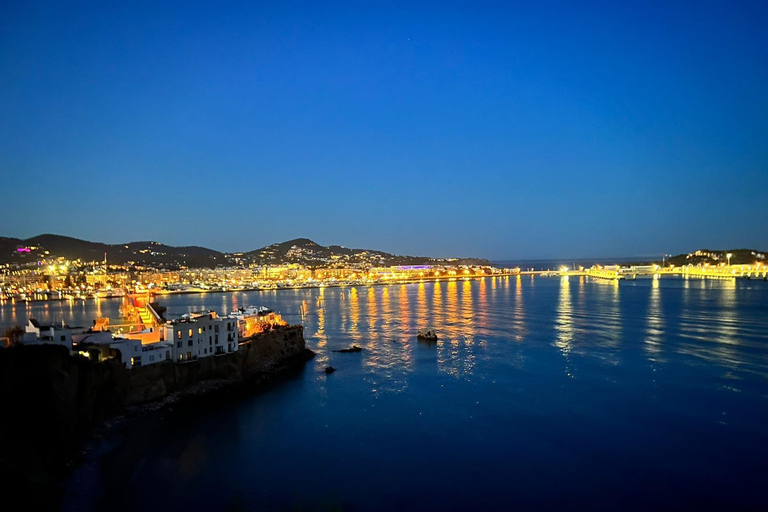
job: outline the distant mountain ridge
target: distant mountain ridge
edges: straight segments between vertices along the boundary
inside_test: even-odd
[[[706,263],[715,265],[729,262],[734,265],[751,265],[757,262],[766,263],[766,258],[768,255],[768,251],[759,251],[752,249],[740,249],[718,250],[702,249],[686,254],[682,254],[670,257],[668,262],[676,266],[705,264]]]
[[[28,239],[0,238],[0,263],[14,263],[60,256],[70,260],[95,261],[102,261],[106,255],[108,263],[125,264],[132,262],[137,265],[179,267],[177,266],[203,267],[226,263],[226,259],[223,253],[209,249],[195,246],[185,247],[174,247],[151,241],[139,241],[122,244],[108,244],[87,241],[61,235],[43,234]],[[27,248],[30,252],[19,252],[19,248]]]
[[[26,263],[54,257],[91,262],[102,261],[106,257],[108,263],[124,265],[129,264],[159,268],[202,267],[231,266],[245,264],[270,265],[297,264],[315,268],[324,267],[413,265],[426,264],[490,264],[486,259],[439,259],[426,257],[400,256],[380,251],[352,249],[337,245],[323,246],[304,237],[270,245],[259,249],[243,253],[225,253],[198,246],[175,247],[152,241],[139,241],[122,244],[109,244],[87,241],[60,235],[44,234],[27,239],[0,237],[0,264],[15,263]]]

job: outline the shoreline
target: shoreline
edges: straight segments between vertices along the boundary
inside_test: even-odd
[[[425,282],[472,280],[497,277],[506,277],[522,275],[517,272],[506,272],[493,274],[479,275],[435,276],[413,278],[395,279],[379,282],[352,284],[347,283],[341,284],[336,283],[283,286],[264,288],[255,287],[239,289],[219,290],[192,289],[186,290],[149,290],[137,293],[149,293],[158,296],[201,294],[242,293],[329,288],[347,288],[362,287],[385,286],[397,284],[410,284]],[[88,302],[99,300],[124,299],[124,296],[111,296],[113,297],[62,298],[17,300],[13,299],[0,299],[0,306],[7,303],[14,304],[43,303],[56,302]]]
[[[125,472],[136,466],[151,445],[151,439],[168,428],[173,418],[194,414],[202,414],[221,406],[238,402],[258,395],[304,371],[306,364],[317,355],[306,347],[302,352],[282,360],[267,368],[263,368],[245,375],[242,380],[208,379],[155,401],[138,405],[128,406],[121,413],[105,419],[95,426],[89,436],[83,440],[78,451],[66,464],[56,482],[60,492],[56,501],[60,510],[90,510],[99,508],[120,509],[123,503],[130,500],[130,495],[125,495],[124,482],[131,476]],[[98,494],[80,490],[83,479],[90,481],[94,476],[101,486]],[[102,494],[121,497],[118,503],[103,503]]]
[[[203,409],[226,400],[238,400],[253,394],[292,369],[300,370],[316,355],[304,345],[303,326],[295,325],[272,330],[253,338],[236,352],[222,356],[204,358],[182,365],[170,361],[128,370],[115,359],[97,363],[71,354],[63,347],[51,345],[13,347],[0,351],[0,374],[4,383],[1,394],[9,416],[18,420],[0,427],[0,477],[19,498],[45,509],[56,508],[64,497],[64,484],[85,461],[89,453],[117,428],[138,418],[160,418],[166,411]]]

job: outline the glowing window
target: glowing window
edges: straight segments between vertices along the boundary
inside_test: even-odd
[[[191,337],[193,336],[193,329],[190,328],[188,332],[188,336]]]

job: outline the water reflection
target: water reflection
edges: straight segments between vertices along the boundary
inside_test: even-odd
[[[369,344],[375,344],[379,334],[377,327],[377,323],[380,319],[376,299],[375,287],[368,287],[367,296],[367,311]]]
[[[660,283],[660,279],[654,278],[651,285],[648,309],[646,315],[646,334],[644,347],[648,353],[648,359],[652,361],[664,362],[660,358],[664,333],[665,323],[661,302]]]
[[[468,280],[462,280],[460,287],[455,280],[450,280],[447,285],[446,310],[453,315],[453,320],[446,317],[442,319],[447,327],[445,335],[437,342],[437,362],[439,371],[456,377],[472,375],[476,364],[475,341],[476,330],[474,324],[476,312],[472,292],[472,282]]]
[[[398,314],[400,322],[400,337],[408,337],[413,331],[414,327],[412,320],[408,297],[408,287],[404,284],[400,286],[398,293]]]
[[[362,344],[366,350],[362,355],[362,368],[365,373],[364,378],[374,396],[379,396],[382,392],[397,393],[405,391],[408,386],[408,376],[414,369],[411,344],[412,333],[408,332],[409,314],[408,288],[403,285],[399,287],[368,288],[367,297],[368,321],[369,327]],[[398,333],[404,334],[406,338],[399,337]]]
[[[678,353],[687,355],[709,362],[716,362],[726,367],[728,379],[738,379],[742,372],[762,372],[765,370],[756,370],[752,358],[745,356],[744,347],[761,348],[763,343],[749,343],[749,326],[740,321],[738,311],[737,285],[735,278],[714,282],[708,282],[702,279],[685,278],[683,309],[680,316],[680,334],[684,341],[678,346]],[[692,290],[699,290],[698,294],[694,295]]]
[[[557,307],[557,316],[555,324],[556,337],[555,346],[559,348],[566,361],[565,372],[569,377],[573,377],[570,355],[573,348],[573,314],[571,302],[570,283],[568,276],[563,276],[560,281],[559,297]]]
[[[746,373],[765,374],[768,366],[765,352],[765,325],[763,283],[729,280],[667,279],[620,283],[581,278],[564,279],[516,277],[510,278],[462,279],[373,287],[325,288],[306,290],[165,296],[158,298],[173,318],[191,310],[216,309],[225,314],[240,305],[259,304],[297,313],[290,321],[303,321],[309,348],[317,352],[316,366],[338,361],[347,366],[344,371],[383,372],[370,383],[378,390],[403,390],[416,366],[456,377],[480,376],[492,364],[514,365],[513,359],[542,343],[566,359],[566,374],[573,375],[575,367],[584,370],[584,357],[602,365],[616,365],[634,348],[641,347],[643,360],[668,363],[674,356],[690,365],[715,364],[729,381],[743,378]],[[119,324],[119,298],[94,301],[7,302],[0,305],[0,321],[5,325],[24,324],[31,315],[44,322],[65,321],[71,325],[89,326],[96,317],[107,317]],[[441,339],[433,345],[415,342],[416,330],[434,326]],[[359,357],[332,355],[332,350],[348,347],[352,342],[366,349]],[[514,354],[504,345],[512,341],[522,345]],[[520,366],[528,359],[520,357]]]
[[[350,318],[349,331],[352,338],[356,340],[360,340],[361,336],[359,325],[360,321],[360,307],[358,289],[354,287],[349,290],[347,305],[350,311],[349,318]]]
[[[426,287],[424,282],[420,282],[417,289],[416,306],[416,324],[419,329],[428,327],[427,316],[428,306],[426,298]]]
[[[434,283],[433,290],[432,310],[433,320],[430,324],[434,327],[434,324],[444,325],[448,322],[447,313],[447,308],[444,306],[442,292],[443,285],[438,281]]]
[[[328,338],[325,331],[326,325],[326,311],[324,297],[324,288],[320,287],[319,290],[319,294],[316,300],[317,324],[317,328],[313,336],[317,339],[318,360],[321,364],[325,364],[327,361],[327,352]]]

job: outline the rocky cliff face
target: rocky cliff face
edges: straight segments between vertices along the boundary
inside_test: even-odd
[[[183,395],[187,390],[211,381],[219,383],[213,389],[230,384],[246,384],[253,378],[264,375],[293,361],[305,361],[306,349],[301,325],[279,328],[256,337],[248,344],[242,345],[237,353],[210,357],[182,364],[169,362],[127,370],[116,360],[96,363],[84,358],[71,356],[65,348],[51,345],[15,347],[11,349],[0,349],[0,402],[3,413],[0,423],[0,493],[18,495],[31,505],[54,508],[58,498],[56,483],[84,439],[98,423],[130,406],[165,399],[171,395]]]
[[[295,357],[299,357],[306,351],[302,326],[280,327],[258,335],[249,343],[242,345],[236,353],[204,358],[182,363],[169,362],[128,370],[130,383],[125,400],[126,405],[133,405],[161,399],[173,393],[183,392],[201,381],[214,380],[233,383],[245,381],[251,376],[266,372],[285,361]]]

